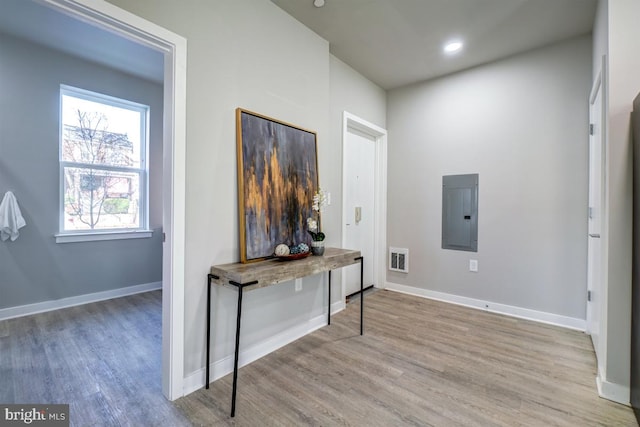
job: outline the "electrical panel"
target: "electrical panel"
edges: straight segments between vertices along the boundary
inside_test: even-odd
[[[477,252],[478,238],[478,190],[479,174],[468,174],[466,175],[455,175],[443,176],[442,209],[442,248],[447,249]]]

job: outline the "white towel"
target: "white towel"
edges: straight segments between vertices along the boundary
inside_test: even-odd
[[[9,237],[13,242],[19,237],[19,229],[27,224],[21,214],[16,198],[11,191],[7,191],[0,205],[0,239],[5,242]]]

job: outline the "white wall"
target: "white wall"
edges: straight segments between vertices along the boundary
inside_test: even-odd
[[[607,381],[628,385],[629,379],[630,344],[631,264],[632,190],[632,167],[630,121],[633,100],[640,91],[640,58],[638,44],[640,37],[640,27],[637,22],[640,15],[640,5],[637,1],[626,0],[609,2],[609,46],[609,71],[608,126],[607,178],[608,234],[608,342]]]
[[[388,246],[410,248],[410,274],[388,272],[388,281],[422,294],[429,291],[565,317],[573,325],[584,325],[586,305],[587,201],[588,96],[591,85],[591,39],[585,36],[428,82],[390,91],[388,97],[389,162],[388,194]],[[442,175],[479,173],[479,240],[477,253],[441,249]],[[471,273],[468,268],[470,258],[479,260],[479,273]]]
[[[340,123],[330,122],[331,61],[327,42],[267,0],[235,0],[164,2],[149,0],[109,0],[114,4],[187,38],[188,44],[187,88],[187,159],[185,325],[185,375],[193,386],[201,376],[205,357],[206,275],[211,265],[239,261],[236,165],[235,108],[241,107],[316,131],[318,135],[320,185],[334,192],[332,208],[327,210],[324,226],[330,244],[341,242],[339,188],[336,184],[341,140],[332,136]],[[253,291],[244,296],[241,348],[246,350],[264,344],[269,338],[313,323],[326,309],[326,287],[321,276],[304,279],[302,292],[294,293],[293,282]],[[212,361],[225,361],[233,352],[237,292],[216,286],[212,299],[213,321]],[[353,97],[370,90],[377,93],[369,98],[380,104],[378,90],[371,88],[359,90]],[[345,81],[352,80],[363,86],[361,79],[337,72]],[[385,110],[383,105],[373,109],[378,113]]]
[[[640,58],[638,44],[640,37],[640,28],[637,24],[637,19],[640,14],[640,3],[632,0],[600,1],[594,32],[594,47],[593,60],[595,64],[604,53],[608,55],[605,93],[607,130],[606,141],[606,165],[605,224],[603,229],[605,306],[603,323],[606,340],[603,346],[605,352],[599,362],[601,368],[598,374],[599,388],[602,396],[623,403],[629,403],[630,352],[632,247],[632,145],[630,116],[633,100],[640,91]]]
[[[330,54],[330,97],[331,109],[332,139],[342,139],[342,127],[333,127],[336,122],[342,123],[342,112],[347,111],[382,128],[386,128],[386,92],[339,59]]]
[[[346,111],[382,128],[386,128],[386,92],[382,89],[368,80],[352,68],[331,54],[330,59],[330,131],[332,146],[336,149],[328,153],[328,158],[321,160],[321,181],[331,193],[332,205],[328,207],[323,215],[323,222],[330,228],[338,232],[327,237],[329,245],[339,247],[342,243],[342,162],[343,112]],[[332,289],[333,301],[338,301],[341,297],[339,282]],[[335,271],[334,276],[341,277],[342,271]]]

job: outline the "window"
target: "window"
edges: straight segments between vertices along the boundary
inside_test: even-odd
[[[99,239],[105,236],[126,232],[128,237],[148,237],[144,235],[131,236],[137,231],[147,231],[147,172],[146,167],[148,106],[67,86],[61,86],[60,143],[60,190],[61,198],[60,233],[57,237],[58,242]]]

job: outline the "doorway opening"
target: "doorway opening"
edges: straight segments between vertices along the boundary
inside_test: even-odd
[[[387,134],[386,130],[354,115],[345,111],[343,115],[343,180],[342,247],[361,251],[364,259],[364,283],[366,289],[372,285],[378,288],[384,288],[386,277],[386,199],[387,177]],[[359,294],[359,266],[344,268],[341,295],[341,302],[345,301],[347,295]]]
[[[184,365],[184,252],[185,230],[185,190],[182,184],[185,180],[186,115],[186,40],[180,36],[108,3],[85,0],[36,0],[41,4],[95,27],[115,34],[121,37],[162,53],[164,57],[163,175],[162,194],[163,227],[162,322],[162,393],[171,401],[183,396]]]

